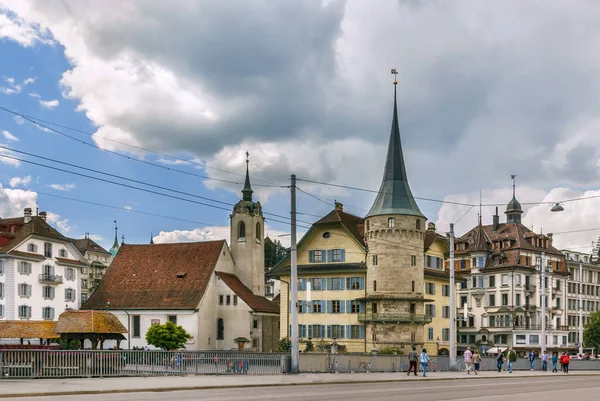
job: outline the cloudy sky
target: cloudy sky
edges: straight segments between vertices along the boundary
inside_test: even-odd
[[[600,4],[596,1],[461,1],[395,0],[201,1],[116,1],[0,0],[0,106],[28,116],[56,132],[0,109],[0,152],[13,158],[1,158],[0,216],[20,215],[23,207],[38,205],[64,233],[77,237],[88,232],[110,247],[115,218],[127,242],[147,242],[153,232],[156,242],[228,237],[229,209],[239,198],[246,151],[250,152],[250,167],[257,197],[264,203],[270,236],[288,234],[289,190],[285,188],[292,173],[303,179],[374,189],[379,187],[390,126],[393,97],[391,68],[398,68],[398,99],[403,146],[413,194],[419,197],[476,204],[505,205],[511,198],[511,174],[517,174],[517,198],[527,205],[523,223],[545,233],[597,229],[556,235],[557,246],[586,250],[600,233],[600,198],[565,203],[565,213],[550,214],[551,202],[600,194],[600,47]],[[303,226],[331,210],[334,198],[344,203],[351,214],[366,215],[375,194],[300,182],[299,209]],[[479,208],[419,200],[422,211],[444,233],[454,221],[459,235],[476,224]],[[92,179],[89,175],[183,198],[175,199]],[[132,179],[138,183],[62,165],[49,159]],[[484,222],[491,222],[494,206],[481,207]]]

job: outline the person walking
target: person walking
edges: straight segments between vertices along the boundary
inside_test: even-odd
[[[417,376],[417,358],[418,356],[416,352],[416,348],[414,345],[411,352],[410,350],[408,357],[409,359],[409,369],[407,375],[411,375],[410,374],[414,367],[414,375]]]
[[[421,355],[420,353],[420,361],[422,366],[423,372],[423,377],[426,377],[427,368],[428,364],[430,361],[430,359],[425,348],[422,351]]]
[[[564,351],[560,359],[560,360],[562,367],[563,372],[568,374],[569,365],[570,359],[569,355],[567,355]]]
[[[533,350],[529,352],[528,357],[530,363],[530,367],[531,371],[534,371],[534,364],[536,357],[536,355],[534,351]]]
[[[498,355],[496,360],[497,362],[497,371],[500,372],[502,371],[503,364],[505,359],[504,356],[503,352],[498,352]]]
[[[478,375],[478,372],[480,367],[481,357],[477,349],[473,353],[472,359],[474,367],[474,371],[475,375]]]
[[[467,373],[468,374],[470,374],[471,369],[472,365],[472,360],[473,354],[470,349],[470,347],[467,347],[467,350],[464,352],[463,357],[464,355],[464,360]]]
[[[544,351],[542,355],[542,371],[547,372],[548,359],[548,355],[547,351]]]
[[[552,363],[552,373],[557,373],[557,367],[558,359],[558,354],[557,352],[553,352],[551,359]],[[562,366],[561,369],[562,371]]]
[[[507,357],[508,363],[509,373],[512,373],[513,369],[513,365],[517,360],[517,355],[513,348],[514,347],[510,347]]]

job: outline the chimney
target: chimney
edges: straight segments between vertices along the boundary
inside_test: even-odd
[[[24,211],[24,223],[29,223],[31,220],[32,213],[32,209],[30,208],[25,208]]]
[[[343,204],[339,202],[335,201],[335,210],[343,211]]]
[[[499,224],[499,218],[498,211],[498,207],[496,207],[496,211],[494,216],[493,217],[493,231],[497,231]]]
[[[40,212],[39,213],[39,217],[41,217],[45,222],[47,218],[47,213],[44,211]]]
[[[547,242],[547,246],[546,248],[550,247],[551,245],[552,247],[553,237],[553,233],[548,233],[547,236],[548,240]]]

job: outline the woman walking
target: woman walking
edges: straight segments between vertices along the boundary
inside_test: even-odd
[[[499,352],[497,358],[497,371],[500,372],[502,371],[502,369],[504,361],[504,357],[503,352]]]
[[[558,357],[558,353],[556,352],[557,351],[553,352],[551,359],[552,363],[552,372],[555,373],[558,371],[557,368]]]
[[[430,358],[428,356],[426,349],[423,349],[421,354],[420,355],[420,361],[422,366],[423,372],[423,377],[426,377],[426,373],[428,364],[430,362]]]
[[[477,349],[473,353],[472,359],[474,367],[474,371],[475,375],[477,375],[480,367],[481,357]]]

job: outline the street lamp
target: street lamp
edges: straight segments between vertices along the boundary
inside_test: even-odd
[[[559,203],[558,202],[554,204],[551,209],[551,212],[559,212],[564,211],[564,207]]]

